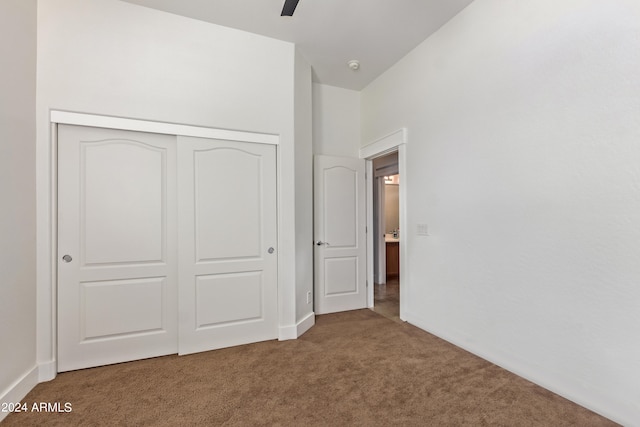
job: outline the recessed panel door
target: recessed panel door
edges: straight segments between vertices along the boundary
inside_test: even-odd
[[[366,307],[366,229],[364,160],[320,155],[315,157],[314,173],[315,233],[315,312],[321,314],[358,309]]]
[[[65,371],[174,353],[177,349],[177,268],[176,235],[175,136],[75,126],[59,125],[58,130],[58,353],[58,371]]]
[[[272,145],[236,142],[187,137],[178,137],[179,243],[179,312],[179,353],[184,354],[277,338],[277,267],[276,190],[276,148]]]

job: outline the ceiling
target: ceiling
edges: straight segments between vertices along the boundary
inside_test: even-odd
[[[312,66],[314,81],[325,84],[360,91],[469,4],[473,0],[300,0],[293,17],[280,17],[284,0],[122,0],[132,3],[188,17],[295,43],[301,53]],[[351,71],[346,63],[354,59],[359,60],[361,65],[358,71]]]

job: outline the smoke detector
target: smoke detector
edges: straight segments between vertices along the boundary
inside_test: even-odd
[[[350,69],[354,71],[356,71],[360,68],[360,64],[358,60],[349,60],[347,64]]]

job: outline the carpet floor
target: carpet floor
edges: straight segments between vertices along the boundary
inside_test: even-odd
[[[131,425],[167,426],[189,425],[260,426],[395,426],[607,426],[616,424],[559,396],[408,324],[399,324],[368,309],[316,317],[316,325],[299,339],[283,342],[271,341],[184,356],[168,356],[59,374],[55,380],[37,385],[23,400],[30,407],[41,402],[71,404],[71,413],[39,412],[12,413],[2,422],[3,426],[100,426]]]

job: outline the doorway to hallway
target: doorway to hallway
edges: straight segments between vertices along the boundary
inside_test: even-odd
[[[400,282],[398,278],[395,279],[389,280],[384,284],[375,284],[374,293],[374,305],[373,310],[379,314],[396,322],[400,323],[404,323],[399,316],[400,294],[399,296]]]
[[[373,177],[371,181],[373,197],[373,203],[374,279],[374,287],[373,310],[394,321],[401,322],[400,315],[400,255],[399,190],[400,179],[398,164],[398,152],[395,151],[372,160]]]

